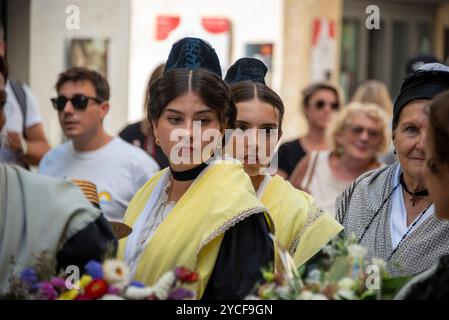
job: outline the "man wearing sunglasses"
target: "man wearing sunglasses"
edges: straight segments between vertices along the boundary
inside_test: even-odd
[[[51,99],[52,104],[58,114],[59,121],[62,129],[69,141],[58,146],[45,155],[39,166],[39,172],[47,175],[69,179],[84,179],[96,184],[100,200],[100,205],[106,217],[110,220],[121,221],[130,200],[140,187],[159,170],[157,163],[142,150],[129,144],[117,137],[113,137],[106,133],[103,126],[103,121],[109,110],[109,86],[105,78],[97,72],[84,68],[72,68],[60,74],[56,84],[57,96]]]

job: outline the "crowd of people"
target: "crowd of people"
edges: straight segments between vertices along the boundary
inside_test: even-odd
[[[313,83],[302,92],[301,110],[308,124],[307,135],[279,145],[285,108],[282,98],[264,82],[267,68],[262,61],[252,58],[239,58],[223,77],[217,53],[207,42],[197,38],[184,38],[174,44],[165,63],[156,68],[148,81],[145,103],[146,119],[126,127],[117,138],[106,132],[103,123],[109,109],[110,90],[107,80],[96,71],[78,67],[63,71],[55,82],[56,95],[51,101],[67,141],[50,150],[43,133],[42,124],[30,89],[22,85],[23,97],[9,78],[6,60],[0,56],[0,127],[1,131],[0,194],[0,293],[7,291],[11,274],[36,263],[38,253],[44,251],[54,257],[57,269],[70,265],[82,266],[91,259],[101,259],[107,251],[128,264],[134,279],[150,286],[175,266],[182,266],[198,272],[198,282],[195,288],[197,299],[243,299],[263,280],[261,269],[272,265],[278,273],[286,268],[285,256],[289,254],[296,269],[305,264],[336,236],[348,237],[354,235],[370,256],[383,258],[387,263],[387,271],[394,276],[417,276],[399,293],[398,298],[448,298],[449,290],[440,280],[448,278],[449,234],[449,203],[445,187],[449,179],[449,153],[446,143],[449,137],[449,67],[439,63],[424,64],[411,72],[402,84],[399,95],[393,103],[385,85],[378,81],[367,81],[361,84],[350,103],[346,104],[338,85],[327,82]],[[73,179],[90,180],[98,189],[98,204],[89,202]],[[118,241],[110,222],[120,222],[133,229],[128,236]],[[37,174],[27,171],[29,165],[39,166]],[[278,164],[277,172],[270,171],[274,158]],[[23,114],[21,104],[24,100],[27,106]]]

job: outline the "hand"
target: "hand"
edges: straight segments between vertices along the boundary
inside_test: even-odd
[[[7,132],[7,136],[8,146],[9,149],[16,154],[19,154],[23,152],[22,147],[22,138],[20,133],[14,132]]]

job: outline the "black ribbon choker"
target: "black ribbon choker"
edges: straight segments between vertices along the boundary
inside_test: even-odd
[[[408,190],[404,179],[403,174],[401,174],[400,177],[400,183],[402,187],[407,193],[411,195],[411,198],[412,206],[415,206],[415,197],[424,196],[428,196],[429,194],[427,189],[417,192],[412,192]]]
[[[201,172],[207,167],[207,163],[201,163],[201,164],[191,169],[183,171],[174,171],[170,166],[170,170],[172,175],[175,180],[180,181],[189,181],[193,180],[198,177]]]

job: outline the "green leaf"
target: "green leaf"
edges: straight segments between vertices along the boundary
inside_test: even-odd
[[[394,298],[395,296],[399,291],[411,278],[409,277],[398,277],[394,278],[390,277],[386,277],[382,279],[382,299],[385,300],[389,300]]]
[[[334,263],[331,267],[328,274],[327,273],[327,278],[326,280],[330,282],[337,282],[350,274],[352,264],[351,263],[350,258],[349,260],[347,256],[340,256],[336,258]]]

